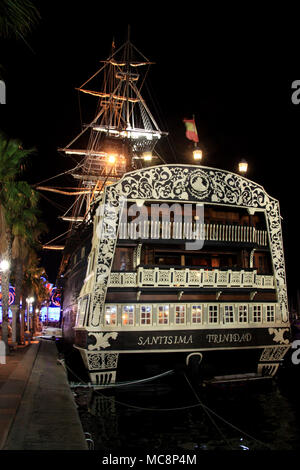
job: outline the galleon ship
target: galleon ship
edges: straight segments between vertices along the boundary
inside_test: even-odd
[[[94,221],[94,231],[87,272],[80,294],[75,333],[75,344],[81,353],[93,384],[105,385],[114,383],[127,367],[135,379],[146,375],[148,361],[171,369],[177,363],[197,365],[204,376],[221,378],[238,376],[259,377],[274,376],[289,347],[289,320],[279,205],[277,200],[269,196],[261,186],[240,175],[219,169],[196,165],[159,165],[126,173],[118,182],[106,187],[100,198]]]
[[[168,164],[156,153],[156,144],[167,134],[160,130],[141,93],[140,70],[152,63],[138,51],[129,40],[116,51],[114,44],[110,57],[104,62],[105,86],[100,92],[85,83],[79,88],[80,92],[94,96],[99,100],[96,116],[90,124],[83,127],[81,134],[62,150],[67,154],[83,156],[83,161],[72,174],[79,181],[80,193],[72,207],[72,212],[64,217],[71,226],[60,270],[60,277],[64,279],[63,302],[64,329],[66,337],[72,330],[72,341],[81,354],[92,384],[101,387],[111,386],[123,380],[136,380],[149,377],[153,371],[161,373],[179,366],[188,366],[202,377],[224,380],[231,377],[273,377],[289,348],[289,319],[284,257],[279,203],[258,184],[237,173],[192,163]],[[79,144],[88,132],[90,137]]]

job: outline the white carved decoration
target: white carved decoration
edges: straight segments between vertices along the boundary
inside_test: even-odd
[[[124,198],[133,200],[140,199],[165,200],[169,201],[218,203],[231,206],[239,206],[264,210],[268,228],[269,238],[276,283],[277,294],[283,321],[288,321],[288,307],[285,274],[285,266],[283,250],[279,204],[277,200],[269,196],[261,186],[239,175],[222,170],[206,167],[199,167],[192,165],[162,165],[139,170],[128,173],[118,182],[105,188],[103,199],[103,214],[100,218],[99,242],[97,248],[97,268],[92,298],[90,303],[91,315],[90,326],[97,327],[101,324],[109,276],[115,249],[122,206]]]
[[[252,242],[262,246],[267,246],[267,230],[258,230],[254,227],[216,224],[207,224],[191,222],[171,222],[163,221],[161,222],[149,220],[145,220],[140,229],[140,224],[133,221],[129,222],[120,221],[119,238],[136,240],[140,238],[174,239],[201,240],[229,241],[240,242]]]
[[[290,345],[288,346],[277,346],[269,348],[265,348],[262,353],[260,359],[261,362],[271,362],[278,361],[282,360],[286,353],[290,347]]]
[[[104,372],[92,372],[88,375],[90,375],[91,383],[99,388],[104,388],[104,389],[108,386],[115,383],[116,379],[116,371],[108,371]]]
[[[89,350],[93,350],[104,349],[111,346],[110,342],[109,344],[109,339],[116,339],[118,335],[118,332],[110,332],[106,333],[96,332],[91,332],[90,331],[89,336],[94,336],[97,342],[93,345],[89,344],[88,348]]]
[[[96,370],[115,369],[117,368],[118,358],[119,354],[117,353],[88,353],[87,357],[89,370]]]
[[[283,336],[285,332],[289,332],[289,329],[287,328],[278,328],[280,329],[273,328],[269,328],[268,330],[269,334],[274,335],[273,341],[282,344],[289,344],[289,340],[288,339],[284,339]]]
[[[279,363],[266,364],[262,363],[264,364],[258,364],[258,375],[262,376],[263,377],[274,377],[279,367]]]

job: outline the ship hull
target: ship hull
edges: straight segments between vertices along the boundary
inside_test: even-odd
[[[261,377],[274,376],[289,347],[289,328],[235,328],[230,329],[203,329],[150,331],[95,331],[87,333],[83,330],[76,330],[77,347],[80,351],[93,385],[106,387],[124,381],[135,381],[186,368],[200,381],[217,377],[226,377],[232,375],[245,375],[254,374]]]
[[[94,230],[87,272],[79,295],[75,334],[75,346],[79,349],[93,384],[104,387],[113,385],[130,374],[135,381],[150,374],[145,370],[152,361],[162,373],[181,365],[193,368],[200,378],[238,374],[255,374],[259,377],[273,377],[290,346],[288,305],[279,203],[265,192],[261,186],[238,175],[214,168],[190,165],[160,165],[128,173],[117,183],[106,187],[94,217]],[[140,366],[134,364],[139,358]]]

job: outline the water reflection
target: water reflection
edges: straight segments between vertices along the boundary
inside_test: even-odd
[[[145,452],[168,451],[193,453],[208,450],[238,450],[242,451],[271,450],[298,450],[300,446],[300,365],[283,368],[276,379],[263,382],[246,383],[232,386],[228,385],[205,388],[194,382],[189,385],[182,371],[154,382],[103,391],[92,392],[87,389],[76,388],[76,400],[84,431],[91,433],[95,445],[95,450],[104,451],[120,451],[124,449],[132,452],[140,449]],[[84,368],[78,369],[79,362],[76,357],[70,364],[70,369],[76,370],[76,375],[69,374],[69,380],[87,382]]]
[[[198,395],[199,402],[182,375],[173,377],[167,381],[150,384],[107,391],[88,392],[77,388],[77,403],[84,430],[92,434],[96,450],[105,451],[117,451],[126,448],[128,452],[143,449],[146,453],[166,450],[176,452],[194,452],[206,450],[294,450],[300,447],[299,404],[295,401],[280,388],[280,384],[270,381],[262,386],[223,387],[202,389],[193,386]]]

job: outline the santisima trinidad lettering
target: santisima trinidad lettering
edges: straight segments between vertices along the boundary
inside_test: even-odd
[[[193,340],[192,335],[187,336],[151,336],[146,337],[140,336],[138,339],[138,344],[139,346],[154,345],[162,345],[183,344],[192,344]]]
[[[209,343],[242,343],[246,342],[247,343],[251,342],[252,338],[252,334],[250,333],[238,334],[240,333],[225,333],[223,334],[208,334],[207,333],[206,338]]]

